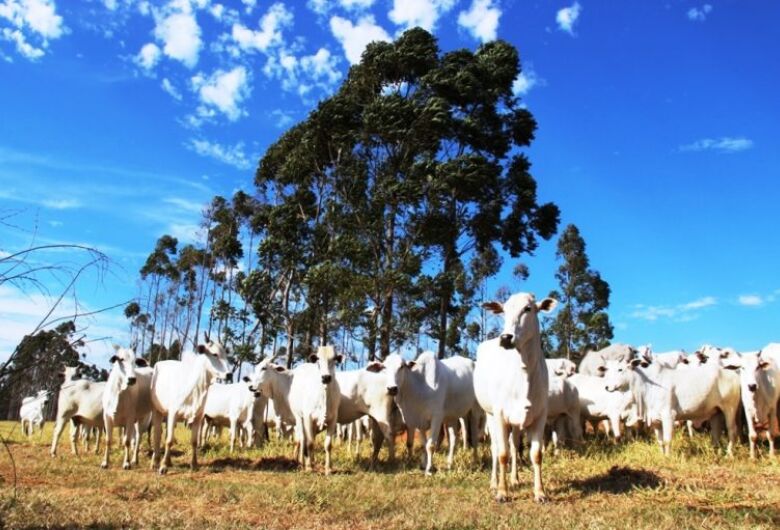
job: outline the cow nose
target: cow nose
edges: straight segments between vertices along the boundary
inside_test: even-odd
[[[233,382],[233,374],[231,373],[227,373],[225,377],[226,382],[231,383]]]
[[[390,386],[392,387],[387,387],[387,391],[390,396],[396,396],[398,393],[398,387],[396,386]]]
[[[748,390],[752,392],[755,392],[757,389],[757,384],[748,384]]]
[[[505,349],[511,349],[513,346],[513,335],[511,334],[502,334],[500,337],[500,346]]]
[[[331,375],[323,375],[322,378],[322,383],[325,384],[329,384],[331,381]]]
[[[136,382],[136,378],[134,377],[129,377],[127,381],[128,386],[131,386],[135,384]]]

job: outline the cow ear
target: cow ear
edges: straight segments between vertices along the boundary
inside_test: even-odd
[[[764,360],[760,360],[757,365],[757,368],[766,370],[770,365],[770,364],[768,361]]]
[[[565,371],[560,369],[556,369],[555,371],[554,369],[554,374],[558,376],[563,376],[565,375]]]
[[[416,361],[407,361],[404,365],[408,368],[412,368],[417,364]]]
[[[537,309],[543,312],[548,313],[554,310],[558,304],[557,300],[548,297],[544,299],[537,303]]]
[[[211,342],[209,333],[208,332],[204,330],[203,335],[204,333],[204,339],[206,343]]]
[[[201,344],[199,344],[196,348],[196,352],[200,354],[205,354],[207,350],[206,349],[205,345]]]
[[[113,364],[114,363],[119,360],[119,357],[115,355],[109,359],[109,363]]]
[[[316,363],[318,361],[318,357],[316,354],[312,354],[308,357],[308,361],[312,363]]]
[[[489,301],[491,302],[486,302],[482,304],[483,308],[490,311],[495,314],[502,314],[504,310],[502,304],[494,301]]]
[[[136,366],[141,367],[148,367],[148,363],[145,359],[138,357],[140,358],[136,358],[135,361]]]
[[[337,354],[334,358],[336,362],[337,363],[341,364],[344,360],[344,356],[341,354]]]
[[[244,376],[242,379],[243,382],[248,382],[246,383],[250,382],[250,378],[248,376]]]
[[[377,373],[382,371],[385,367],[381,362],[375,361],[370,363],[365,367],[366,371]]]
[[[629,368],[635,368],[640,365],[641,365],[646,368],[646,364],[643,361],[642,359],[632,359],[629,363]]]

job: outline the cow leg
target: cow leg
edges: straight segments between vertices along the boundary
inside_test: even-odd
[[[748,423],[749,437],[749,441],[750,459],[755,461],[756,457],[756,445],[758,438],[755,428],[752,424],[752,420],[748,419]]]
[[[387,440],[389,455],[388,460],[392,462],[394,459],[394,442],[391,430],[385,423],[380,423],[370,417],[371,426],[372,452],[370,466],[372,470],[376,464],[383,440]]]
[[[325,455],[325,475],[330,475],[332,471],[331,462],[331,455],[332,439],[335,435],[336,427],[336,422],[334,417],[331,421],[328,422],[328,426],[325,435],[324,447]]]
[[[448,426],[448,450],[447,467],[449,472],[452,468],[454,459],[455,446],[457,442],[457,434],[453,426]],[[463,430],[465,433],[465,428]]]
[[[493,422],[493,418],[492,414],[487,416],[486,426],[487,434],[489,438],[491,451],[491,468],[490,489],[494,491],[498,489],[498,447],[494,430]]]
[[[663,442],[663,452],[664,456],[671,456],[671,443],[673,434],[674,422],[673,417],[667,416],[662,420]]]
[[[190,427],[191,433],[191,447],[192,451],[191,464],[191,471],[197,470],[198,464],[197,457],[198,443],[201,425],[201,420],[195,419],[192,423]]]
[[[512,426],[510,432],[508,440],[509,451],[511,460],[511,464],[509,476],[509,487],[515,487],[519,485],[519,479],[518,458],[522,441],[522,434],[519,428],[515,426]]]
[[[310,472],[312,471],[312,454],[314,447],[314,442],[315,434],[313,422],[310,418],[305,418],[303,422],[303,435],[304,457],[304,467],[305,471]]]
[[[230,453],[233,454],[234,452],[237,433],[238,428],[237,421],[231,418],[230,421],[230,442],[229,446],[230,448]]]
[[[775,456],[774,427],[776,420],[776,412],[773,407],[770,407],[766,435],[769,446],[769,454],[771,458]]]
[[[426,459],[425,474],[428,476],[432,474],[433,466],[433,457],[441,428],[442,428],[443,418],[437,417],[433,417],[431,423],[430,436],[426,436],[425,430],[421,430],[423,433],[423,439],[425,450]]]
[[[95,443],[94,454],[99,454],[99,449],[102,431],[104,430],[99,427],[96,427],[96,434]]]
[[[125,426],[123,436],[124,455],[123,466],[122,466],[124,470],[129,470],[131,466],[130,460],[131,452],[131,441],[135,434],[135,426],[134,422],[128,422]]]
[[[55,426],[53,433],[52,443],[50,453],[52,457],[56,456],[56,453],[58,442],[65,424],[66,419],[63,417],[58,417]],[[75,446],[73,442],[73,436],[71,435],[72,444],[72,448],[75,454]],[[73,433],[73,428],[71,425],[71,433]]]
[[[716,449],[720,449],[720,439],[722,434],[723,428],[724,418],[720,412],[716,412],[710,419],[710,434],[712,446]]]
[[[494,441],[498,458],[498,471],[496,499],[499,503],[508,499],[507,473],[508,453],[508,438],[509,434],[506,423],[496,414],[493,418],[493,427],[491,430],[491,437]]]
[[[150,466],[151,470],[159,467],[160,459],[160,448],[162,425],[162,415],[155,410],[152,414],[151,430],[152,438],[152,456]]]
[[[466,440],[471,444],[472,460],[472,465],[476,467],[479,459],[478,456],[479,432],[479,414],[473,409],[468,415],[468,436],[469,440]]]
[[[530,456],[533,469],[534,483],[533,491],[534,495],[534,500],[539,503],[543,503],[547,502],[547,498],[543,488],[542,479],[542,446],[545,421],[545,417],[537,419],[536,424],[532,426],[529,434],[530,442]]]
[[[160,474],[167,474],[167,468],[171,466],[171,450],[174,442],[174,438],[176,422],[175,412],[170,412],[167,416],[165,450],[159,470]]]
[[[687,419],[686,424],[687,431],[689,438],[693,439],[694,437],[694,433],[693,422],[692,420],[688,420]]]
[[[141,430],[140,422],[138,421],[133,424],[133,438],[132,453],[133,451],[131,462],[130,461],[131,466],[137,466],[139,459],[139,449],[142,435]]]
[[[415,436],[415,428],[407,424],[406,435],[406,456],[407,462],[411,462],[413,455],[413,447]]]
[[[621,439],[621,421],[619,415],[614,415],[609,418],[609,424],[614,437],[615,444],[619,444]]]
[[[109,462],[109,456],[113,434],[113,429],[114,427],[112,418],[105,416],[104,421],[106,432],[105,449],[103,462],[101,464],[101,468],[105,469],[108,468]]]

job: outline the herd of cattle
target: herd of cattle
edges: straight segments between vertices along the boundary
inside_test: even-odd
[[[103,467],[108,467],[114,427],[122,427],[125,470],[137,464],[141,434],[151,430],[153,452],[150,465],[164,475],[170,464],[176,422],[183,421],[191,428],[191,467],[197,467],[198,446],[226,426],[230,431],[230,447],[260,443],[270,426],[282,437],[292,433],[299,461],[309,471],[315,435],[324,430],[325,473],[331,473],[331,444],[345,426],[358,435],[368,431],[373,441],[372,467],[384,441],[393,460],[396,435],[405,428],[408,456],[418,431],[424,448],[423,464],[427,475],[432,472],[434,454],[443,428],[449,437],[447,467],[452,465],[458,430],[476,458],[477,443],[485,436],[490,440],[493,465],[490,482],[498,500],[507,498],[508,484],[518,484],[517,460],[524,434],[529,443],[536,501],[545,502],[541,471],[545,434],[554,442],[581,442],[586,421],[596,430],[603,421],[617,442],[625,430],[653,429],[663,454],[670,454],[674,425],[686,425],[690,432],[707,424],[717,448],[725,425],[730,456],[742,429],[747,428],[751,458],[755,458],[759,433],[764,432],[772,455],[780,411],[780,344],[770,344],[761,351],[740,354],[732,349],[704,346],[690,356],[683,352],[653,353],[649,347],[634,348],[619,344],[587,354],[578,367],[566,359],[545,359],[541,345],[538,313],[552,311],[557,301],[547,298],[537,302],[532,294],[518,292],[502,304],[493,301],[484,306],[504,319],[502,335],[479,345],[475,361],[458,356],[440,360],[428,351],[409,362],[396,353],[357,370],[335,371],[342,358],[331,346],[320,347],[310,360],[290,370],[266,358],[242,382],[231,383],[225,347],[207,336],[194,354],[159,362],[152,368],[130,348],[116,348],[107,382],[80,380],[75,368],[64,368],[50,455],[56,455],[58,441],[67,422],[71,424],[71,446],[74,453],[79,435],[106,433]],[[43,406],[48,396],[45,392],[25,399],[21,411],[23,431],[31,434],[33,426],[43,424]],[[163,422],[167,426],[164,453],[160,450]]]

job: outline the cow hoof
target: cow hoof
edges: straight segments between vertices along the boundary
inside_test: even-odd
[[[100,467],[103,469],[107,469],[108,467],[108,463],[106,462],[102,462]]]
[[[167,472],[167,467],[163,466],[159,468],[159,474],[161,475],[165,475]]]
[[[500,492],[496,494],[495,498],[496,502],[501,503],[507,502],[508,500],[508,496],[504,493],[500,493]]]
[[[131,469],[131,465],[128,463],[124,463],[122,467],[123,467],[123,470],[129,470]]]
[[[549,501],[548,500],[547,496],[543,494],[539,495],[535,495],[534,501],[539,504],[545,504]]]

